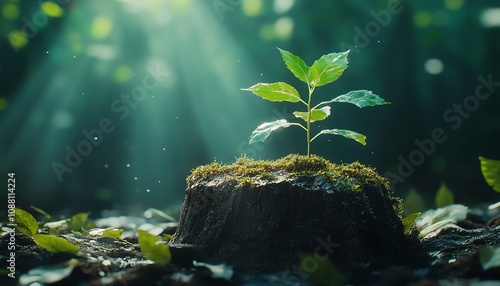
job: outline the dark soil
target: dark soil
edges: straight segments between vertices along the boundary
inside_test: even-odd
[[[244,272],[236,270],[229,280],[218,278],[210,269],[203,266],[193,266],[192,261],[200,255],[200,250],[192,246],[182,245],[171,248],[173,261],[164,267],[159,266],[144,258],[135,238],[131,237],[124,241],[114,241],[110,239],[91,239],[70,234],[62,236],[82,248],[78,255],[58,254],[50,253],[35,244],[32,239],[20,233],[16,233],[16,279],[4,276],[0,279],[0,285],[29,285],[20,283],[19,277],[31,277],[30,270],[52,267],[48,272],[56,272],[68,266],[73,258],[75,266],[68,276],[52,283],[31,284],[35,285],[211,285],[312,285],[295,263],[286,270],[267,273]],[[472,211],[467,219],[459,224],[460,228],[445,228],[432,238],[424,240],[419,243],[422,253],[409,259],[403,255],[401,260],[393,259],[372,259],[364,263],[349,263],[337,265],[346,283],[353,285],[470,285],[479,281],[489,281],[494,284],[476,284],[480,285],[500,285],[500,268],[494,268],[484,271],[481,267],[477,250],[481,245],[500,246],[500,215],[487,221],[485,216],[472,215]],[[7,250],[8,236],[4,236],[0,241],[1,268],[5,270],[8,266],[6,260],[9,254]],[[168,231],[172,233],[172,227],[168,226]]]

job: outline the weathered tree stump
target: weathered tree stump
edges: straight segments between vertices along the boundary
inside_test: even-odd
[[[227,263],[244,270],[276,270],[288,267],[298,256],[299,252],[316,254],[319,260],[327,257],[336,262],[365,262],[374,257],[394,257],[406,252],[408,248],[401,221],[394,209],[401,209],[400,200],[392,197],[388,183],[372,169],[358,163],[336,165],[316,156],[308,157],[296,155],[290,155],[276,161],[256,161],[246,158],[240,158],[232,165],[225,166],[215,163],[196,168],[189,178],[178,229],[171,240],[171,244],[190,244],[200,247],[203,261],[215,263]]]

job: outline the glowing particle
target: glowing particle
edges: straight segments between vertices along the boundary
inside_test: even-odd
[[[138,180],[138,178],[136,177],[134,177],[134,180]]]
[[[95,141],[98,141],[99,138],[96,136],[94,138]]]
[[[49,54],[49,51],[46,51],[47,54]]]
[[[85,95],[85,93],[83,92],[80,94]]]
[[[166,151],[166,148],[161,148],[165,151]]]
[[[158,182],[159,183],[161,183],[160,179]]]
[[[263,76],[262,72],[260,75],[261,76]]]
[[[76,55],[74,55],[73,58],[76,59]]]
[[[129,168],[131,166],[128,162],[128,164],[126,164],[126,167]]]
[[[147,191],[149,194],[150,190],[151,189],[146,189],[146,193]]]
[[[108,164],[104,164],[104,168],[108,169],[107,168],[110,166]]]

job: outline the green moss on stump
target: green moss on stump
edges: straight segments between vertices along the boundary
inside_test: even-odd
[[[285,173],[291,178],[301,176],[321,176],[325,182],[334,184],[336,188],[340,188],[345,190],[358,191],[362,190],[364,185],[379,185],[388,191],[395,211],[398,215],[402,215],[402,201],[398,198],[393,196],[388,181],[383,177],[377,173],[375,169],[366,166],[358,162],[338,165],[331,162],[319,156],[313,155],[309,157],[296,154],[287,155],[289,156],[274,160],[255,160],[244,156],[236,159],[235,163],[229,165],[225,165],[215,162],[195,168],[187,179],[188,184],[198,181],[218,177],[225,180],[234,181],[238,184],[245,185],[258,185],[261,180],[271,183],[278,180],[281,174]]]

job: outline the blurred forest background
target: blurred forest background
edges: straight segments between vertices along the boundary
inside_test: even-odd
[[[312,128],[344,128],[367,135],[367,146],[336,136],[322,136],[312,143],[312,152],[337,163],[359,161],[391,176],[396,194],[409,200],[415,210],[434,207],[434,196],[443,182],[454,193],[456,202],[470,205],[498,201],[500,196],[485,183],[477,156],[500,160],[500,2],[491,0],[382,1],[228,0],[86,0],[32,1],[0,0],[0,173],[3,178],[3,190],[7,189],[7,172],[16,172],[16,205],[23,208],[33,205],[52,212],[73,214],[79,211],[114,209],[131,212],[153,207],[163,209],[180,204],[184,198],[185,179],[196,166],[216,161],[229,163],[242,154],[258,159],[273,159],[292,153],[306,154],[305,136],[299,128],[288,128],[277,132],[265,143],[248,145],[249,134],[261,123],[281,118],[296,121],[292,113],[301,105],[269,102],[240,89],[261,82],[285,81],[292,84],[306,97],[306,87],[286,69],[276,46],[300,56],[310,65],[323,54],[351,49],[349,67],[338,81],[317,90],[314,98],[318,103],[354,89],[368,89],[390,101],[391,105],[362,109],[346,104],[332,105],[332,117]],[[442,142],[429,143],[437,127]],[[427,143],[422,151],[416,141]]]

